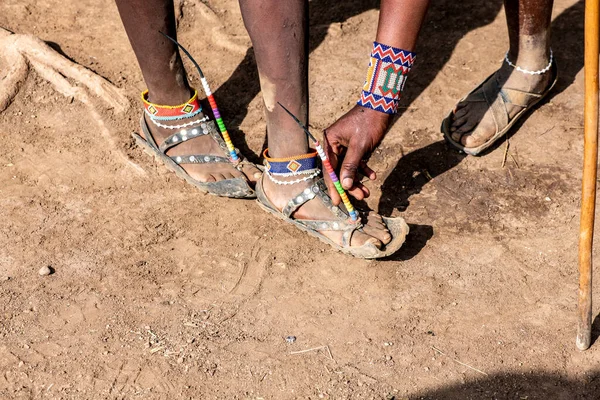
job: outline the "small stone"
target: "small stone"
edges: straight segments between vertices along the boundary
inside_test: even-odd
[[[291,343],[290,344],[295,342],[296,341],[296,337],[294,336],[287,336],[285,339],[287,343]]]
[[[392,360],[392,356],[388,355],[384,358],[388,361],[391,361]]]
[[[52,268],[49,266],[45,266],[39,269],[38,273],[41,276],[46,276],[50,275],[54,272]]]
[[[184,358],[183,357],[179,357],[177,360],[177,361],[178,364],[182,364],[184,362]]]
[[[428,371],[431,369],[428,367],[423,368],[426,370],[424,371]]]
[[[545,201],[550,202],[551,200],[551,198],[549,197],[545,197]]]

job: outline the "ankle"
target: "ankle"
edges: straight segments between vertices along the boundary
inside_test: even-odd
[[[508,52],[508,58],[510,62],[519,67],[528,70],[536,71],[546,68],[551,61],[552,51],[546,41],[537,39],[523,38],[515,49],[512,45]]]
[[[291,133],[288,135],[278,135],[277,140],[269,140],[268,149],[269,157],[278,158],[293,158],[297,156],[305,155],[311,152],[308,144],[308,140],[305,133],[301,131],[301,135],[296,132]]]
[[[185,85],[186,86],[173,85],[167,88],[159,87],[152,87],[149,85],[148,101],[162,105],[177,105],[186,103],[193,95],[193,90],[189,86]]]

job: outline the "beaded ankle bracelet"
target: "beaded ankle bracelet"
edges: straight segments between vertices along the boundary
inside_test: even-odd
[[[550,51],[550,57],[548,65],[544,68],[540,70],[536,71],[533,71],[522,68],[516,65],[510,61],[508,50],[505,56],[505,62],[510,66],[516,70],[523,73],[530,75],[541,75],[547,72],[551,69],[553,62],[553,53],[551,48]]]
[[[358,105],[388,114],[396,114],[399,100],[407,78],[406,76],[411,69],[416,57],[415,53],[374,42],[365,84],[361,93],[361,96],[357,103]]]
[[[193,89],[194,93],[190,100],[182,104],[173,106],[159,105],[148,101],[148,90],[142,92],[141,97],[144,106],[144,110],[153,124],[159,127],[167,129],[179,129],[189,127],[209,120],[210,119],[206,116],[200,119],[177,125],[171,125],[163,124],[157,121],[175,121],[194,118],[195,117],[202,113],[202,108],[197,99],[198,95],[197,90]]]
[[[281,185],[291,185],[311,180],[319,175],[321,171],[317,166],[317,152],[286,158],[272,158],[268,156],[268,149],[266,149],[263,154],[265,161],[266,173],[270,180],[276,184]],[[301,178],[289,181],[276,179],[276,177],[284,177],[301,176],[306,175]]]

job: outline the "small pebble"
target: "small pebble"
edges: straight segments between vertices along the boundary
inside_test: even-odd
[[[285,338],[286,342],[290,343],[294,343],[296,341],[296,337],[294,336],[288,336]]]
[[[53,273],[53,272],[52,268],[48,266],[45,266],[41,268],[40,269],[38,272],[40,276],[47,276]]]

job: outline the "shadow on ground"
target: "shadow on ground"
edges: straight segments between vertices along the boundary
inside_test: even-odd
[[[436,390],[412,394],[408,399],[439,400],[526,400],[569,400],[592,399],[597,400],[600,396],[600,388],[599,371],[594,371],[587,375],[581,380],[574,380],[558,375],[535,372],[519,374],[511,373],[493,375],[465,383],[444,387]],[[402,396],[395,396],[396,400],[404,399]]]

